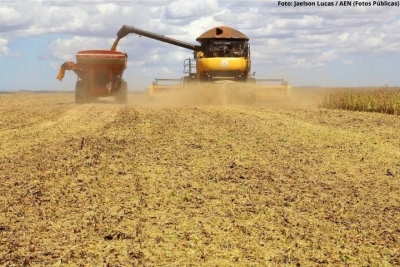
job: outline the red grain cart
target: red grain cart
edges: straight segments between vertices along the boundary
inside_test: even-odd
[[[122,79],[122,75],[127,66],[127,54],[121,52],[109,50],[85,50],[77,53],[76,58],[78,63],[70,62],[66,62],[62,64],[57,77],[60,81],[64,78],[65,70],[72,70],[77,74],[78,78],[75,90],[75,102],[81,104],[93,101],[98,97],[114,96],[117,103],[127,103],[127,83]]]

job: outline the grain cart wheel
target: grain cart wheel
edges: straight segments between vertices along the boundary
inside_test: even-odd
[[[127,82],[123,80],[121,80],[119,88],[115,96],[115,101],[120,104],[124,104],[127,103],[127,92],[128,94]]]
[[[75,95],[75,102],[78,104],[82,104],[86,103],[88,99],[87,98],[87,94],[85,86],[83,81],[80,80],[76,82]]]

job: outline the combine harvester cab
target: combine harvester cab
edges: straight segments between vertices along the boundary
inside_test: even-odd
[[[78,77],[75,89],[75,102],[81,104],[93,101],[98,97],[103,97],[114,96],[117,103],[126,103],[128,90],[126,81],[123,80],[122,75],[127,66],[127,54],[113,50],[87,50],[81,51],[76,54],[77,63],[71,62],[66,62],[61,65],[57,78],[60,82],[64,77],[66,70],[73,70]]]

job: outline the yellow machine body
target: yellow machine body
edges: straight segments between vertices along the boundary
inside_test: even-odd
[[[210,58],[201,57],[201,53],[200,51],[198,57],[196,61],[196,80],[201,81],[204,75],[209,75],[215,80],[234,80],[241,77],[247,76],[249,72],[251,67],[251,63],[250,59],[243,57],[208,57]]]

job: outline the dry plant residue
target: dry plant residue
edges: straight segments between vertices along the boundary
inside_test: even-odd
[[[15,94],[0,96],[0,266],[311,266],[399,266],[400,218],[400,160],[398,130],[400,126],[400,117],[391,115],[319,109],[311,97],[293,98],[289,101],[277,100],[255,105],[206,104],[188,105],[190,97],[148,101],[146,96],[131,93],[129,105],[116,105],[106,100],[91,104],[74,105],[72,94]]]

